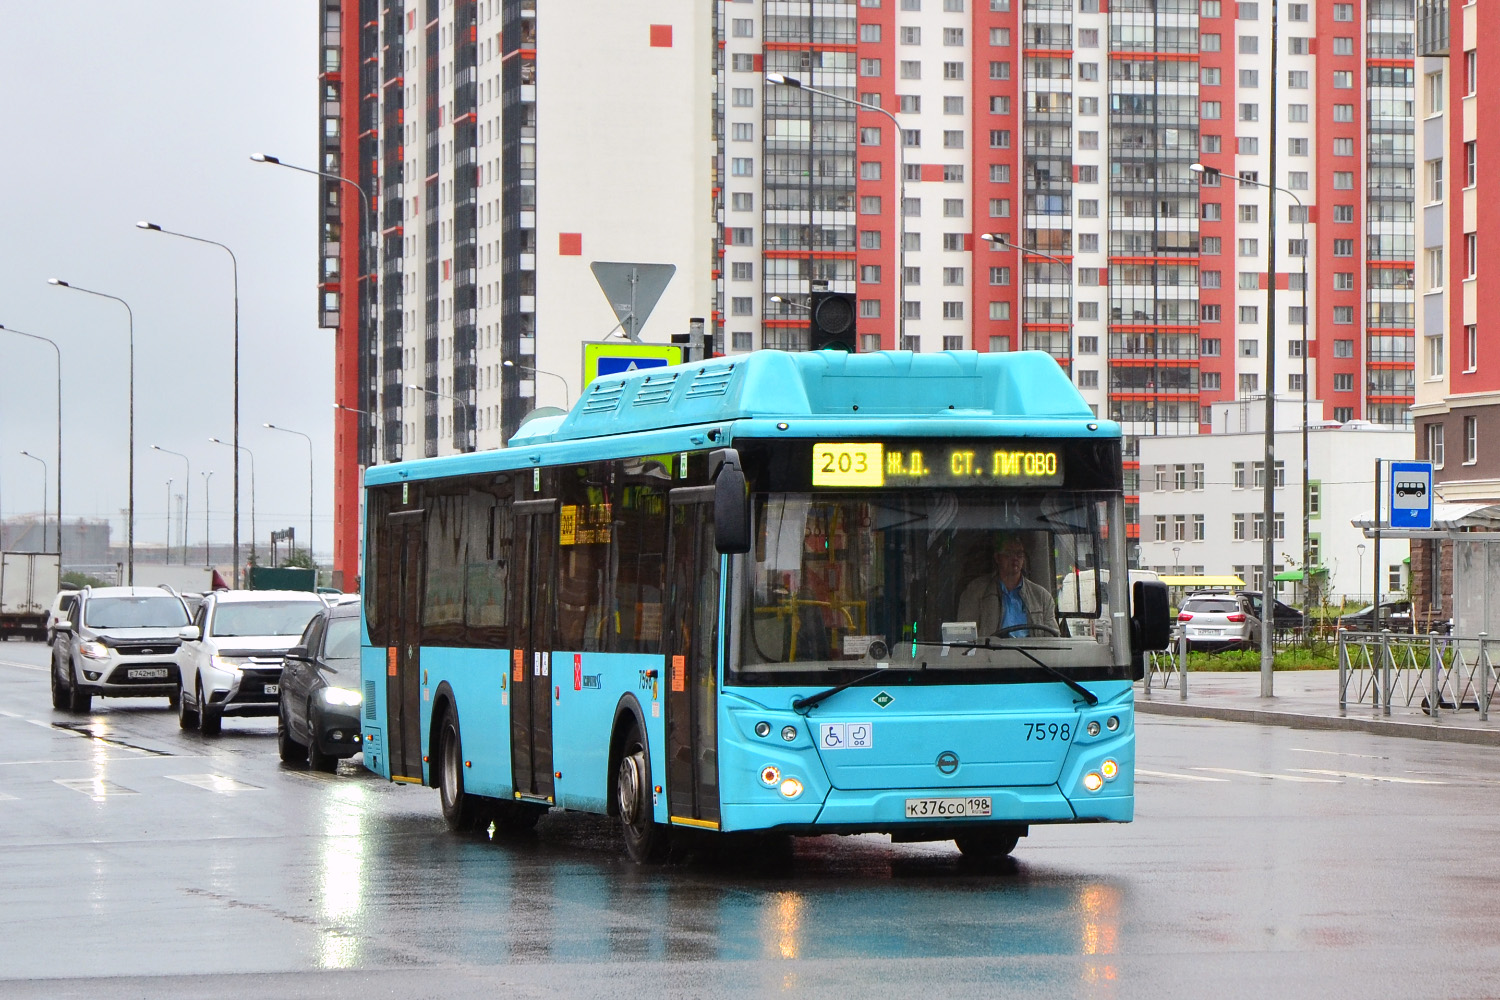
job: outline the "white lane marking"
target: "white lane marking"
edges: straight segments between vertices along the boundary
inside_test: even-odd
[[[1445,785],[1449,783],[1443,781],[1375,775],[1355,772],[1313,769],[1291,769],[1298,772],[1385,782],[1409,784],[1430,785]]]
[[[170,779],[218,793],[229,794],[246,791],[263,790],[262,787],[242,782],[224,775],[213,773],[202,774],[164,775]]]
[[[1290,749],[1295,752],[1301,752],[1377,760],[1386,760],[1390,758],[1382,755],[1375,755],[1307,748],[1295,747]]]
[[[7,800],[15,800],[16,796],[5,793],[0,791],[0,801]]]
[[[1309,783],[1340,783],[1332,778],[1318,778],[1235,769],[1211,767],[1193,767],[1194,770],[1251,777]]]
[[[88,795],[96,801],[112,796],[140,794],[137,791],[127,788],[109,780],[96,778],[70,778],[66,779],[52,779],[57,783],[72,790]]]
[[[1134,772],[1138,775],[1166,778],[1186,781],[1207,782],[1226,782],[1230,779],[1157,771],[1144,769],[1137,767]]]
[[[4,660],[0,660],[0,666],[3,666],[40,672],[46,672],[49,668],[45,666],[39,666],[12,661]]]
[[[0,767],[20,765],[32,766],[43,765],[59,765],[134,762],[156,760],[171,760],[176,761],[187,760],[206,759],[206,755],[182,755],[174,754],[167,756],[154,754],[143,756],[116,756],[81,758],[56,758],[29,760],[0,760]]]

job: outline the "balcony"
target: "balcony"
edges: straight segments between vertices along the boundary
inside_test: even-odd
[[[1423,0],[1418,5],[1416,17],[1417,51],[1421,56],[1448,56],[1450,44],[1450,21],[1448,0]]]

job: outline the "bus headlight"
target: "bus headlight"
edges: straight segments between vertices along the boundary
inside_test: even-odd
[[[1103,784],[1103,779],[1098,772],[1088,772],[1083,779],[1083,784],[1086,790],[1090,792],[1095,792],[1099,791]]]
[[[1107,728],[1112,732],[1118,730],[1120,723],[1118,717],[1112,716],[1107,719],[1106,724]]]
[[[320,694],[326,704],[344,706],[357,706],[362,704],[362,694],[357,690],[334,687],[323,688]]]
[[[798,779],[790,777],[781,782],[780,788],[780,793],[785,797],[790,799],[798,797],[803,791],[803,785]]]
[[[1101,730],[1100,724],[1096,721],[1090,721],[1087,725],[1086,729],[1087,733],[1090,737],[1098,736]]]
[[[1118,776],[1118,765],[1116,761],[1112,759],[1105,759],[1100,766],[1100,773],[1105,781],[1112,781]]]
[[[792,725],[787,725],[782,728],[781,735],[784,741],[789,742],[793,742],[797,739],[798,731],[796,727]]]
[[[780,781],[781,773],[775,765],[767,765],[760,771],[760,779],[762,783],[768,787],[773,787]]]
[[[771,724],[763,720],[755,723],[754,727],[754,731],[757,736],[763,738],[767,737],[771,731]]]

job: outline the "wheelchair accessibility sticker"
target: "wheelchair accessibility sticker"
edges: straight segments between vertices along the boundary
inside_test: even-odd
[[[869,722],[852,722],[850,723],[820,723],[819,743],[824,750],[869,749],[873,747],[873,724]]]

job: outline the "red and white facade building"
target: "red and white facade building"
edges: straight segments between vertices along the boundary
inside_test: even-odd
[[[341,264],[322,276],[341,335],[341,379],[355,379],[360,414],[343,413],[339,476],[341,567],[356,549],[357,471],[350,462],[499,447],[534,402],[562,403],[560,374],[578,398],[580,342],[599,339],[616,320],[588,271],[589,261],[671,262],[679,268],[644,338],[661,342],[702,316],[724,354],[806,344],[808,296],[823,288],[856,296],[860,350],[1047,350],[1067,369],[1091,406],[1125,426],[1128,485],[1139,489],[1138,438],[1208,432],[1211,403],[1266,394],[1323,400],[1326,420],[1407,423],[1414,382],[1412,0],[1291,3],[1281,0],[656,0],[648,4],[572,5],[542,0],[323,0],[342,20],[344,80],[359,65],[360,93],[340,96],[342,160],[369,190],[380,217],[378,334],[362,333],[353,309],[337,307],[358,268],[348,240],[327,239]],[[1277,194],[1276,275],[1267,276],[1268,191],[1231,180],[1240,171],[1295,192],[1306,211]],[[1271,3],[1279,26],[1276,178],[1270,176]],[[774,72],[896,115],[870,111],[765,80]],[[362,421],[381,430],[359,452],[349,446]],[[1217,187],[1189,169],[1199,162],[1224,172]],[[1277,351],[1276,385],[1265,385],[1266,351]],[[359,225],[345,204],[343,233]],[[1277,316],[1266,315],[1273,281]],[[1301,314],[1304,261],[1308,314]]]

